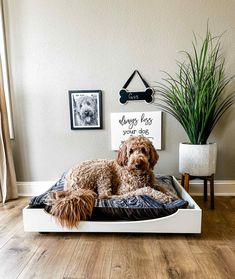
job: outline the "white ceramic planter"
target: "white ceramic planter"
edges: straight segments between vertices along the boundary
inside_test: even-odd
[[[193,176],[208,176],[214,174],[216,170],[217,148],[217,147],[216,143],[210,143],[202,145],[197,145],[184,143],[180,143],[179,148],[179,172],[182,173],[187,173]]]

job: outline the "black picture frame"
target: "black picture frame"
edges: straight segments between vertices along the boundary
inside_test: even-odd
[[[102,129],[102,90],[69,90],[69,98],[70,116],[71,130],[89,129]]]

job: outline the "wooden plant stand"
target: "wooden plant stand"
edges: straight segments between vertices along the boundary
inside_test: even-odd
[[[181,177],[181,184],[185,189],[188,193],[189,191],[189,182],[190,180],[198,178],[203,180],[204,182],[204,200],[207,201],[207,181],[211,182],[210,183],[210,201],[211,209],[214,209],[214,174],[213,174],[209,176],[193,176],[187,173],[183,173]]]

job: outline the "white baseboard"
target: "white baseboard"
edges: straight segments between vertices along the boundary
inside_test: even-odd
[[[17,182],[17,184],[18,192],[19,196],[34,196],[39,195],[43,193],[49,189],[49,188],[55,184],[55,181],[33,181],[29,182]]]
[[[47,190],[53,185],[54,185],[55,181],[34,181],[30,182],[17,182],[18,192],[20,196],[33,196],[41,194]],[[218,196],[235,196],[235,180],[215,180],[214,185],[215,195]],[[203,181],[201,180],[194,180],[190,181],[190,195],[195,196],[202,196],[203,194]],[[208,186],[208,193],[209,191],[209,184]]]
[[[235,180],[215,180],[214,183],[214,194],[217,196],[235,196]],[[191,181],[190,182],[190,195],[195,196],[199,196],[203,195],[203,188],[204,188],[202,180],[193,180]],[[207,189],[209,194],[210,186],[209,188],[209,183],[208,181],[208,185]]]

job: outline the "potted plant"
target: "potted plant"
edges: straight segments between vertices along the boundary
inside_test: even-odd
[[[175,76],[166,73],[167,77],[164,79],[164,83],[159,83],[155,90],[159,93],[154,103],[165,112],[168,113],[177,119],[184,129],[188,137],[190,142],[180,144],[179,163],[179,169],[180,173],[188,173],[194,176],[205,176],[214,174],[216,167],[216,157],[217,151],[216,144],[208,143],[208,139],[213,129],[223,115],[235,102],[235,92],[225,94],[225,90],[235,76],[226,77],[225,70],[225,60],[221,53],[221,36],[213,38],[208,28],[205,37],[198,48],[196,35],[192,44],[193,50],[192,54],[184,50],[185,62],[177,62],[178,67],[178,71]]]

